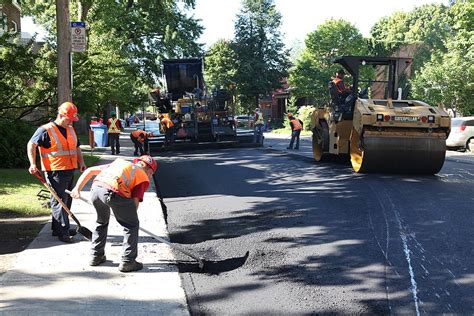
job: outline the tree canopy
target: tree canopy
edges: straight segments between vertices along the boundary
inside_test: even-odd
[[[281,87],[281,81],[287,74],[288,69],[290,65],[289,60],[289,50],[286,49],[282,40],[282,36],[279,30],[281,23],[281,14],[277,11],[273,0],[244,0],[242,3],[242,8],[237,16],[235,24],[235,43],[236,65],[235,81],[237,84],[237,88],[243,107],[249,110],[253,107],[258,106],[260,97],[268,95],[274,90]]]
[[[149,0],[134,1],[128,0],[76,0],[71,2],[71,21],[83,20],[87,24],[88,48],[86,53],[74,53],[73,62],[74,87],[73,92],[73,101],[77,103],[80,112],[101,113],[107,104],[117,104],[125,111],[135,108],[145,100],[146,93],[161,74],[161,59],[166,58],[175,58],[202,55],[202,47],[196,42],[202,32],[202,27],[195,18],[187,16],[186,11],[194,8],[194,0],[181,1],[179,5],[174,1],[170,0],[157,1]],[[23,14],[33,16],[35,21],[45,27],[49,34],[47,44],[54,49],[56,44],[56,11],[54,2],[46,1],[24,0],[22,4]],[[47,72],[54,77],[56,60],[52,58]],[[47,95],[56,95],[56,87],[49,85]],[[33,107],[41,101],[24,103],[23,106]],[[36,69],[34,64],[31,69],[32,75]],[[30,86],[29,91],[36,87]]]
[[[357,28],[347,21],[340,19],[339,20],[331,19],[320,25],[315,31],[308,34],[305,41],[306,47],[301,56],[291,70],[289,80],[294,95],[298,97],[313,97],[317,103],[323,103],[328,97],[328,82],[340,66],[335,65],[331,62],[335,57],[347,55],[365,55],[369,52],[367,42]]]

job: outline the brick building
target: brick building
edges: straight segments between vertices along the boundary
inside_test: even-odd
[[[0,35],[4,33],[9,31],[21,34],[21,8],[17,0],[12,0],[12,4],[0,4]]]

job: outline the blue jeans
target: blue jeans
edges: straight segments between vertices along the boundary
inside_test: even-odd
[[[300,136],[301,130],[295,130],[297,131],[292,131],[292,134],[290,143],[288,149],[293,149],[293,144],[296,138],[296,140],[295,149],[299,149]]]
[[[254,139],[254,143],[260,143],[262,139],[263,125],[264,124],[256,124],[255,127]]]

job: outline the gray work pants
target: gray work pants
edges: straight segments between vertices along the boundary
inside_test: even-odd
[[[110,209],[112,209],[117,221],[123,228],[123,245],[122,262],[130,262],[135,260],[137,256],[137,249],[139,229],[139,221],[135,204],[132,198],[124,198],[110,190],[99,186],[93,185],[91,191],[91,200],[97,212],[97,225],[92,237],[92,244],[91,253],[93,257],[98,257],[105,254],[105,248],[110,215]]]

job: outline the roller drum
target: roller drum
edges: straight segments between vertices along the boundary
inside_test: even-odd
[[[411,174],[434,174],[440,171],[444,163],[446,147],[446,142],[444,137],[421,136],[417,137],[411,136],[410,137],[404,136],[399,137],[391,135],[384,136],[364,136],[362,144],[355,144],[357,148],[351,143],[351,161],[356,172],[385,172]],[[353,139],[358,143],[358,134]]]

